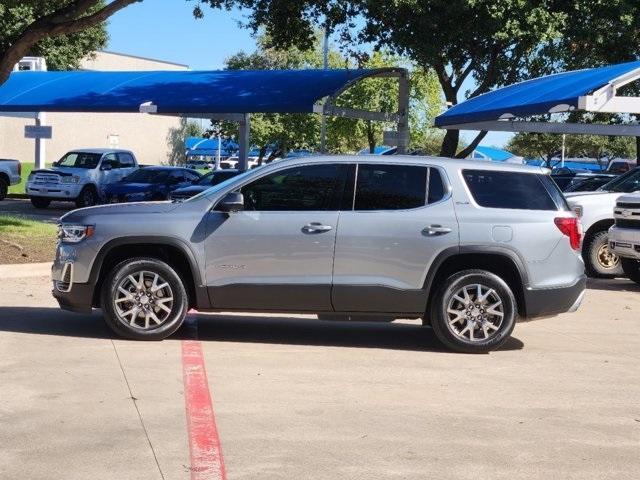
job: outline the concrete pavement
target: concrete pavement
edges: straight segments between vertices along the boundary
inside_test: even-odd
[[[584,305],[577,313],[518,325],[505,349],[488,355],[461,355],[443,351],[429,330],[409,321],[396,324],[370,324],[322,322],[303,316],[197,314],[198,325],[228,477],[232,479],[385,479],[392,478],[415,479],[635,479],[640,468],[640,368],[640,333],[640,288],[626,280],[592,282]],[[180,350],[180,336],[162,342],[141,343],[112,339],[99,314],[80,315],[59,311],[51,297],[48,277],[11,279],[0,291],[0,478],[53,479],[190,478]]]

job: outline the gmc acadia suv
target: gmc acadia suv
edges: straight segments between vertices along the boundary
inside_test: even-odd
[[[53,293],[63,308],[83,312],[102,307],[108,325],[120,336],[137,339],[161,340],[178,330],[189,308],[205,311],[297,312],[348,320],[391,320],[397,318],[422,318],[446,346],[462,352],[485,352],[500,347],[511,334],[517,318],[547,316],[578,309],[585,290],[584,265],[579,254],[580,224],[551,178],[541,168],[413,156],[376,157],[307,157],[282,161],[240,174],[182,203],[139,203],[93,207],[70,212],[61,219],[60,240],[53,269]]]

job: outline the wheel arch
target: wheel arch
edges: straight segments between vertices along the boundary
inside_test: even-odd
[[[491,245],[474,245],[447,249],[439,255],[433,263],[426,277],[424,287],[427,299],[426,313],[430,311],[432,299],[438,287],[442,281],[457,272],[470,269],[479,269],[488,271],[497,275],[504,280],[512,290],[516,299],[518,307],[518,314],[522,317],[526,316],[525,290],[529,283],[524,261],[517,253],[507,248]]]
[[[9,186],[11,185],[11,181],[9,176],[8,174],[4,172],[0,172],[0,179],[5,181],[8,187]]]
[[[587,230],[584,234],[583,245],[582,250],[584,254],[584,248],[588,245],[590,240],[599,232],[608,230],[612,226],[614,225],[614,218],[603,218],[593,223]]]
[[[197,306],[204,307],[208,306],[208,300],[195,256],[191,249],[181,240],[169,237],[127,237],[120,239],[116,239],[107,243],[100,249],[92,266],[90,276],[90,283],[94,285],[92,304],[97,307],[100,302],[100,293],[104,279],[112,268],[119,263],[129,258],[141,256],[155,258],[165,262],[174,268],[185,282],[185,287],[189,297],[189,307]]]

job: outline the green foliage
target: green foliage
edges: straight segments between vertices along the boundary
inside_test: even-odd
[[[289,150],[300,149],[318,150],[320,141],[320,116],[313,114],[252,114],[251,119],[251,142],[263,151],[261,157],[268,151],[272,152],[267,161],[277,156],[285,156]],[[410,126],[412,130],[412,147],[433,151],[441,132],[430,127],[434,117],[444,104],[436,75],[431,71],[425,72],[421,69],[413,69],[410,82],[411,107]],[[293,46],[283,51],[271,46],[271,42],[264,36],[258,37],[258,51],[249,54],[241,52],[227,59],[226,64],[227,69],[286,69],[321,68],[323,61],[320,35],[316,35],[312,50],[303,50]],[[395,128],[393,124],[338,117],[327,117],[327,150],[333,153],[354,152],[366,147],[372,149],[381,143],[384,129]],[[366,79],[347,90],[336,100],[339,105],[367,110],[392,112],[397,110],[397,82],[392,79]],[[354,67],[371,68],[404,66],[411,69],[412,65],[400,57],[384,52],[377,52],[354,59],[343,55],[338,50],[330,49],[328,59],[329,66],[335,68]],[[224,121],[220,126],[224,136],[237,138],[237,125]]]
[[[306,49],[313,45],[315,28],[322,24],[338,32],[345,49],[364,48],[384,49],[410,59],[426,71],[435,71],[447,101],[452,104],[486,92],[495,87],[510,84],[531,77],[567,69],[591,66],[638,58],[637,46],[640,42],[640,4],[634,0],[361,0],[203,0],[200,4],[207,4],[215,8],[243,7],[250,12],[246,26],[256,31],[265,30],[272,45],[283,47],[294,45]],[[458,149],[459,133],[451,129],[443,139],[441,154],[454,155]],[[465,92],[463,86],[472,85],[472,89]],[[458,154],[465,156],[465,149]]]
[[[77,33],[52,37],[46,37],[31,47],[28,54],[34,56],[40,56],[45,57],[49,70],[64,70],[78,68],[80,61],[91,53],[104,48],[107,44],[108,38],[105,24],[101,24]],[[66,1],[51,2],[34,0],[28,1],[6,1],[0,2],[0,56],[24,31],[31,24],[39,18],[70,2]],[[105,5],[102,1],[89,12],[97,10]]]
[[[167,163],[170,165],[182,165],[186,162],[185,139],[188,137],[202,137],[204,132],[199,124],[186,118],[180,118],[180,123],[179,127],[170,128],[167,137],[167,144],[169,149],[168,154],[168,159]]]

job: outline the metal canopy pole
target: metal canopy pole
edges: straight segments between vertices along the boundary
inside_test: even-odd
[[[250,142],[250,115],[250,113],[243,114],[243,119],[239,123],[239,153],[238,170],[242,171],[246,171],[248,168],[248,157]]]
[[[398,135],[397,154],[406,154],[409,144],[409,121],[408,117],[409,107],[409,83],[406,70],[400,74],[398,80],[399,84],[398,97],[398,116],[397,127]]]

